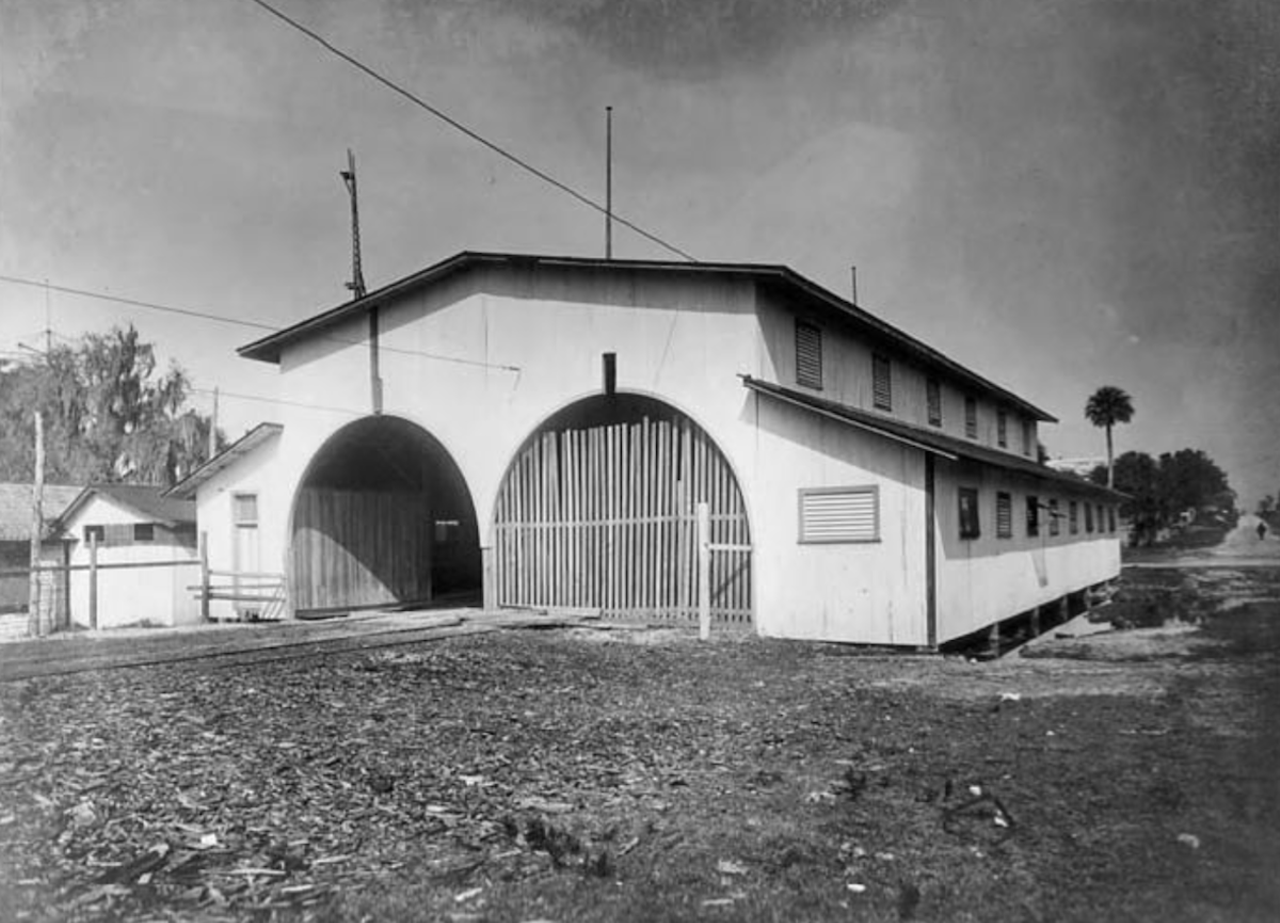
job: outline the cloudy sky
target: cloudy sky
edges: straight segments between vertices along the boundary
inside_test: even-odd
[[[855,262],[862,305],[1062,418],[1044,437],[1053,456],[1101,455],[1103,438],[1081,418],[1087,394],[1106,383],[1131,393],[1138,416],[1117,434],[1118,450],[1201,447],[1222,464],[1246,503],[1280,489],[1280,247],[1280,7],[1268,0],[965,0],[273,0],[281,9],[471,127],[591,196],[603,197],[603,108],[615,108],[615,203],[617,211],[701,259],[784,263],[843,294]],[[349,269],[347,198],[337,173],[350,146],[358,156],[366,279],[373,288],[464,248],[598,255],[603,243],[599,217],[397,97],[246,0],[0,0],[0,274],[281,325],[344,301]],[[130,320],[206,389],[270,398],[275,369],[233,356],[257,332],[0,281],[0,352],[39,345],[47,323],[64,337]],[[273,414],[271,404],[227,396],[220,410],[230,436]],[[649,242],[618,230],[616,255],[669,257]]]

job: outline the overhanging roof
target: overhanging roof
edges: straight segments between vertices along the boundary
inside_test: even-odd
[[[999,398],[1033,418],[1048,422],[1058,422],[1056,418],[1017,395],[983,377],[890,324],[783,265],[777,264],[636,260],[551,256],[495,252],[462,251],[425,269],[384,286],[359,299],[335,307],[237,349],[239,356],[278,364],[284,346],[316,334],[340,322],[388,302],[406,292],[441,281],[451,275],[479,265],[508,265],[529,268],[545,267],[738,276],[768,282],[875,335],[924,366],[944,371],[957,381]]]
[[[122,484],[100,484],[86,486],[56,520],[56,530],[61,531],[80,509],[95,495],[100,495],[108,498],[138,514],[145,521],[154,521],[172,528],[185,524],[195,525],[195,503],[166,496],[164,488],[159,486]]]
[[[893,441],[906,444],[950,460],[965,459],[1046,481],[1068,485],[1073,489],[1115,501],[1123,499],[1125,495],[1095,484],[1073,475],[1056,471],[1036,462],[929,429],[758,379],[743,374],[743,385],[749,389],[772,398],[871,432]]]
[[[256,426],[165,492],[164,496],[184,500],[194,500],[198,488],[214,476],[227,468],[239,459],[251,453],[259,446],[280,434],[284,428],[280,423],[266,422]]]

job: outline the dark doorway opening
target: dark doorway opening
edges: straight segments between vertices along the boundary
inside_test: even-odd
[[[290,596],[299,617],[330,615],[363,608],[408,607],[445,604],[478,605],[481,587],[481,557],[474,505],[460,469],[437,439],[417,425],[397,417],[379,416],[358,420],[335,433],[317,452],[297,492],[291,525]]]

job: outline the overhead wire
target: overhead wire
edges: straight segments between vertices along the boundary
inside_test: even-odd
[[[434,105],[375,70],[333,44],[321,35],[264,0],[248,0],[252,3],[306,36],[340,59],[473,140],[529,173],[598,212],[649,241],[691,262],[699,262],[694,256],[607,208],[571,186],[530,163],[503,146],[487,138]]]
[[[233,325],[248,327],[276,333],[285,328],[252,320],[106,294],[89,290],[51,284],[47,282],[0,274],[0,281],[18,285],[31,286],[87,298],[122,304],[128,306]],[[402,347],[391,346],[380,343],[378,350],[437,361],[517,373],[521,370],[516,366],[439,354]],[[346,339],[328,334],[320,334],[323,339],[345,345],[364,346],[367,341]]]

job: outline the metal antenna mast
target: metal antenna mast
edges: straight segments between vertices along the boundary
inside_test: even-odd
[[[353,152],[348,148],[348,169],[339,172],[348,191],[351,205],[352,235],[352,280],[345,285],[352,292],[354,299],[360,299],[367,293],[362,273],[358,205],[358,194],[355,162]]]

